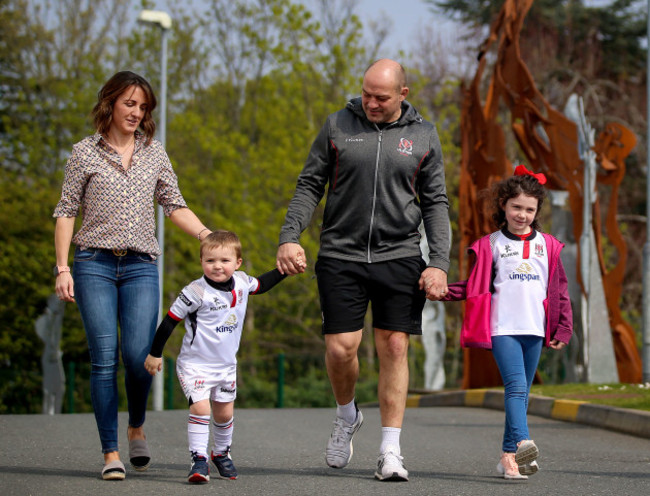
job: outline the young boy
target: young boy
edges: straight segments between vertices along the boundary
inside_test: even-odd
[[[158,328],[144,366],[152,376],[161,370],[163,348],[177,323],[185,318],[186,332],[177,361],[177,374],[182,388],[189,402],[188,437],[192,463],[188,478],[189,483],[204,483],[209,481],[209,468],[207,454],[211,405],[213,418],[213,447],[211,458],[222,478],[237,479],[237,472],[229,454],[233,431],[234,401],[236,397],[236,356],[239,346],[249,294],[261,294],[269,290],[285,277],[275,269],[256,278],[237,270],[242,263],[240,242],[236,234],[226,231],[215,231],[201,240],[200,255],[204,276],[190,283],[182,290]]]

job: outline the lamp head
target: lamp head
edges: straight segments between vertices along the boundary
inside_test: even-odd
[[[138,17],[138,22],[143,23],[148,23],[155,24],[159,25],[162,29],[167,30],[171,29],[172,25],[172,21],[170,15],[163,11],[147,10],[142,10]]]

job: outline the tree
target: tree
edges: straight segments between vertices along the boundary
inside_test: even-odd
[[[255,0],[232,2],[214,0],[205,6],[205,16],[195,20],[178,7],[172,9],[174,24],[169,46],[168,89],[169,112],[168,151],[187,202],[210,227],[234,229],[243,240],[247,271],[256,274],[273,268],[279,230],[298,175],[313,139],[327,114],[342,107],[349,94],[358,94],[361,70],[370,62],[361,41],[361,26],[352,1],[320,2],[321,13],[316,17],[301,4],[287,0]],[[52,212],[59,198],[64,165],[73,144],[94,131],[88,117],[100,87],[113,72],[128,69],[143,74],[156,89],[159,85],[159,30],[135,26],[131,14],[135,8],[151,8],[153,2],[126,0],[70,0],[48,1],[10,0],[0,3],[0,178],[6,190],[0,218],[3,227],[0,278],[4,290],[0,302],[0,318],[5,322],[0,337],[0,412],[35,412],[40,410],[40,344],[32,327],[52,290],[51,267],[54,257]],[[270,356],[281,350],[322,354],[318,301],[313,273],[287,280],[277,290],[251,302],[242,352],[244,360]],[[198,244],[175,228],[166,229],[165,307],[184,284],[198,275]],[[88,362],[86,341],[76,307],[67,305],[62,346],[65,361]],[[318,248],[320,212],[302,239],[312,263]]]

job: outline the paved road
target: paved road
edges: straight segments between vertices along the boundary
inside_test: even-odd
[[[137,473],[128,468],[126,481],[109,482],[99,479],[102,461],[93,415],[87,414],[49,416],[41,415],[0,415],[0,496],[47,495],[200,495],[351,495],[473,495],[631,495],[648,494],[650,487],[650,440],[578,424],[533,416],[528,417],[531,431],[540,448],[540,472],[525,482],[505,481],[497,477],[494,468],[498,460],[504,412],[482,408],[436,407],[408,409],[402,439],[402,451],[412,479],[407,483],[382,483],[374,480],[373,475],[380,438],[378,408],[364,408],[365,423],[355,438],[355,452],[351,464],[344,470],[328,469],[324,462],[324,447],[330,431],[333,409],[236,410],[233,456],[240,473],[237,481],[213,480],[205,486],[190,486],[185,481],[189,463],[186,445],[186,411],[149,412],[146,426],[155,462],[146,473]],[[126,415],[120,413],[120,424],[126,432]],[[126,446],[123,438],[121,444],[126,457]]]

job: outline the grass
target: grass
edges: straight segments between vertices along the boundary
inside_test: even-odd
[[[558,385],[532,385],[531,394],[561,399],[585,401],[589,403],[607,405],[616,407],[650,411],[650,383],[640,384],[594,384],[573,383]]]

